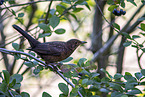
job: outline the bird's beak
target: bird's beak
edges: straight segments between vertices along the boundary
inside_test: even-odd
[[[88,43],[85,41],[81,41],[82,44]]]

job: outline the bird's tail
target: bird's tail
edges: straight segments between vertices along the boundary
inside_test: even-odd
[[[14,24],[15,25],[12,25],[15,30],[16,30],[26,38],[29,42],[32,48],[34,48],[36,45],[40,43],[40,42],[35,39],[32,37],[25,31],[18,26]]]

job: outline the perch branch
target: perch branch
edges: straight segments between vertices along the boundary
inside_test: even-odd
[[[15,54],[21,54],[29,57],[36,60],[37,61],[41,63],[42,64],[38,64],[44,67],[47,66],[52,70],[54,70],[54,72],[55,72],[63,79],[70,85],[74,88],[75,86],[67,79],[66,79],[56,68],[55,71],[51,65],[47,65],[46,63],[39,59],[30,54],[20,51],[16,51],[4,49],[5,48],[0,48],[0,52],[12,55]],[[81,93],[78,91],[79,96],[82,97],[83,97]]]

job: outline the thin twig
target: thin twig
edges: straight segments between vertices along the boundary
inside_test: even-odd
[[[120,33],[120,31],[119,31],[115,28],[114,27],[105,17],[99,5],[98,6],[98,2],[99,1],[95,0],[97,6],[100,12],[104,19],[116,32]]]
[[[7,9],[8,8],[21,6],[26,5],[37,3],[42,2],[47,2],[52,0],[47,0],[48,1],[33,1],[26,3],[20,4],[16,4],[8,6],[9,7],[0,8],[0,10]],[[62,1],[60,0],[53,0],[54,1]]]
[[[68,8],[63,11],[63,12],[59,17],[59,18],[64,15],[75,6],[75,5],[76,4],[72,5]]]
[[[11,90],[8,90],[8,92],[11,96],[12,97],[16,97],[12,94]]]
[[[48,10],[46,14],[45,21],[45,25],[47,23],[48,15],[49,17],[50,10],[53,0],[51,0],[48,7]]]
[[[136,51],[138,63],[140,70],[142,69],[140,61],[141,56],[140,58],[139,54],[139,50],[138,47]]]

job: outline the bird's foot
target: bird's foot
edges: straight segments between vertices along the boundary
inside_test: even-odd
[[[46,68],[47,67],[53,71],[57,71],[58,70],[57,65],[58,67],[58,63],[51,63],[47,64]]]

